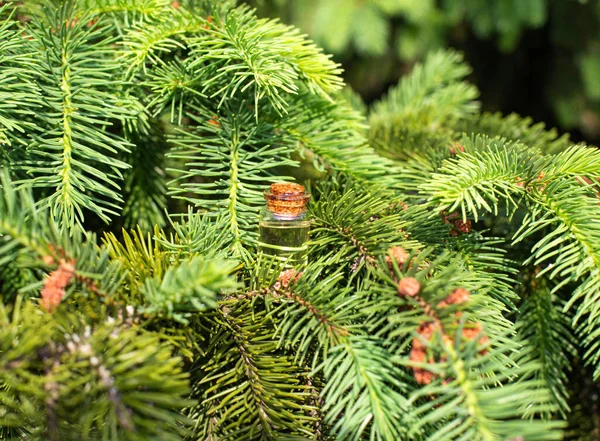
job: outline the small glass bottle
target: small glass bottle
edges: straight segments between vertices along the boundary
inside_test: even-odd
[[[262,211],[259,223],[259,232],[258,251],[274,256],[288,266],[293,266],[306,261],[307,244],[310,226],[310,222],[307,218],[306,206],[311,195],[306,193],[304,186],[293,183],[274,183],[264,194],[267,206]]]

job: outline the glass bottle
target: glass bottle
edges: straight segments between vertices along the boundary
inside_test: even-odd
[[[279,260],[285,262],[285,266],[293,266],[306,261],[307,243],[311,221],[307,219],[306,206],[311,195],[306,193],[304,186],[293,183],[275,183],[264,193],[266,205],[261,214],[259,225],[259,232],[258,251],[275,257]]]

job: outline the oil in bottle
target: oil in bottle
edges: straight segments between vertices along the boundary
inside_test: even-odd
[[[270,189],[265,192],[266,206],[261,214],[259,225],[259,235],[258,248],[259,252],[270,255],[285,263],[285,266],[292,266],[306,261],[307,245],[310,227],[310,223],[306,215],[306,205],[310,197],[302,185],[290,183],[277,183],[271,185]]]

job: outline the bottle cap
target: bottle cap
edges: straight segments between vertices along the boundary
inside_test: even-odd
[[[306,205],[310,198],[310,194],[305,192],[305,187],[299,184],[293,183],[272,183],[269,190],[264,192],[265,199],[267,203],[267,209],[272,212],[275,216],[282,218],[293,218],[298,216],[306,211]]]

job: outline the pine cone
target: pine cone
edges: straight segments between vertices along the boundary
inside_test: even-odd
[[[388,249],[388,254],[385,259],[388,266],[391,270],[393,267],[393,261],[395,260],[399,266],[404,264],[409,258],[409,253],[403,248],[399,246],[395,246]]]
[[[444,300],[437,305],[441,308],[447,307],[448,306],[454,304],[467,303],[470,299],[470,292],[463,288],[457,288]]]
[[[397,290],[399,295],[407,296],[408,297],[412,297],[416,296],[419,292],[421,287],[419,282],[414,278],[410,277],[406,277],[399,282]]]

